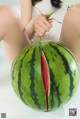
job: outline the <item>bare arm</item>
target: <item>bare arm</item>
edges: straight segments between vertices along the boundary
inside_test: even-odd
[[[34,36],[35,34],[35,32],[37,32],[39,36],[44,36],[46,32],[48,32],[50,29],[52,25],[51,26],[51,21],[49,21],[42,15],[37,15],[36,17],[32,18],[32,1],[30,0],[21,0],[21,15],[22,21],[24,25],[25,30],[25,34],[26,32],[31,40]]]
[[[21,0],[21,17],[24,24],[25,25],[30,22],[30,21],[32,18],[32,4],[31,0]]]
[[[25,33],[27,33],[30,39],[32,39],[35,33],[33,26],[32,12],[32,4],[31,0],[21,0],[21,18],[25,28]]]

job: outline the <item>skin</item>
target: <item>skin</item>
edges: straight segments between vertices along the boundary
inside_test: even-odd
[[[36,32],[40,37],[44,36],[44,34],[50,30],[52,26],[52,24],[51,26],[52,20],[47,20],[46,17],[41,14],[42,15],[38,15],[33,18],[32,17],[32,4],[31,0],[21,0],[21,18],[23,23],[25,27],[25,30],[28,34],[30,39],[32,39],[35,33]],[[27,11],[29,12],[26,12]]]
[[[26,23],[23,21],[21,19],[17,14],[15,10],[9,7],[5,6],[0,6],[0,41],[3,40],[7,54],[8,58],[11,64],[15,58],[20,51],[31,42],[28,40],[27,33],[29,37],[30,34],[28,34],[27,30],[29,31],[29,29],[30,27],[34,29],[32,29],[30,29],[30,31],[32,30],[32,34],[31,32],[32,37],[36,30],[36,29],[41,33],[44,35],[47,30],[46,27],[44,33],[44,22],[45,20],[47,28],[51,29],[47,25],[49,24],[50,26],[51,22],[50,24],[49,21],[46,20],[45,16],[41,15],[42,16],[37,16],[36,15],[35,20],[32,19],[30,20]],[[80,65],[80,48],[80,25],[79,27],[80,19],[80,5],[78,4],[71,8],[66,14],[64,18],[60,39],[60,43],[61,43],[70,49],[73,53],[79,65]],[[33,25],[32,25],[27,28],[27,26],[30,22],[31,25],[31,21],[34,21],[33,23]],[[38,22],[43,23],[41,27],[39,23],[36,22],[40,19],[42,19]],[[27,20],[28,16],[27,17],[24,15]],[[43,18],[44,16],[44,20],[43,21]]]
[[[34,36],[36,32],[37,32],[39,36],[43,36],[45,33],[45,32],[49,31],[52,26],[51,23],[52,21],[51,20],[47,20],[45,16],[41,15],[43,14],[37,16],[32,19],[32,5],[31,0],[22,0],[21,3],[22,8],[21,11],[21,19],[18,15],[14,9],[8,6],[0,6],[0,42],[2,39],[4,44],[7,57],[10,63],[12,63],[15,58],[22,49],[26,46],[31,43],[30,41]],[[26,11],[28,11],[28,14],[26,14]]]
[[[80,34],[79,30],[80,32],[80,25],[79,27],[80,20],[80,16],[79,18],[80,14],[80,4],[78,4],[69,9],[64,18],[64,19],[63,23],[60,37],[59,42],[67,47],[71,50],[75,57],[79,65],[80,65],[80,54],[79,56],[80,50],[80,40],[79,38]],[[43,22],[38,20],[42,20],[39,18],[42,16],[38,16],[37,19],[36,18],[34,25],[35,23],[35,30],[38,34],[40,36],[44,36],[46,32],[48,32],[50,29],[50,27],[46,28],[42,23]],[[25,10],[21,13],[25,15],[22,15],[26,17],[22,17],[26,19],[27,18],[29,18],[27,14],[26,15],[26,10]],[[24,1],[28,2],[27,1],[29,0],[22,0],[23,3],[21,7],[23,10],[24,6]],[[40,23],[42,25],[41,28],[39,27]],[[38,24],[37,21],[39,21],[39,22]],[[26,5],[25,7],[27,7]],[[32,12],[31,13],[32,15]],[[26,27],[26,24],[25,25]]]
[[[80,22],[80,4],[78,4],[69,9],[64,18],[64,19],[61,32],[60,41],[58,41],[70,49],[74,55],[80,67],[80,24],[79,26]]]
[[[0,41],[4,40],[3,41],[5,48],[6,53],[10,63],[12,63],[12,62],[16,56],[20,51],[21,49],[25,47],[25,46],[29,44],[29,42],[27,36],[25,34],[23,25],[20,19],[15,10],[9,7],[5,6],[0,6]]]

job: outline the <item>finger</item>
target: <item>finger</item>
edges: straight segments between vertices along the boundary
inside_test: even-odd
[[[35,28],[36,33],[41,37],[45,35],[43,34],[36,29]]]
[[[42,28],[46,31],[44,32],[47,32],[51,29],[45,25],[43,21],[41,21],[41,24],[39,23],[41,27]]]
[[[35,25],[35,29],[36,29],[43,34],[45,34],[45,30],[39,25],[41,24],[36,23]]]
[[[42,29],[44,29],[45,32],[47,32],[51,29],[50,28],[46,26],[46,24],[41,20],[43,19],[38,19],[40,20],[36,21],[37,25],[38,23],[39,25]]]
[[[46,20],[53,20],[53,18],[49,18]]]
[[[52,19],[48,19],[48,22],[51,23],[54,21]]]
[[[41,18],[45,25],[49,28],[53,27],[52,26],[46,19],[45,17],[41,17]]]

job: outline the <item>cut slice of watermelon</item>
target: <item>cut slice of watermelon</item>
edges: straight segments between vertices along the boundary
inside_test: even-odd
[[[48,110],[48,99],[50,91],[50,78],[48,64],[44,53],[41,49],[41,73],[44,87],[45,92],[46,100],[47,112]]]

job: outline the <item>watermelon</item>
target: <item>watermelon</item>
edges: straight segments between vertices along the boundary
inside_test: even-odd
[[[21,51],[15,59],[12,64],[11,71],[11,75],[12,85],[15,92],[20,99],[28,106],[34,109],[39,110],[46,111],[50,111],[56,109],[57,109],[62,106],[69,101],[69,100],[75,93],[77,89],[79,82],[80,75],[78,66],[76,61],[73,55],[70,50],[59,43],[55,43],[49,40],[41,40],[26,47]]]

